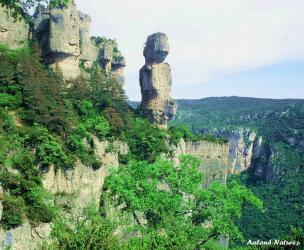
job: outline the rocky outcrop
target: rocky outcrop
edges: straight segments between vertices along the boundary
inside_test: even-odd
[[[20,48],[28,44],[29,35],[31,32],[33,40],[37,40],[41,48],[41,56],[44,62],[54,68],[61,69],[64,79],[70,79],[75,78],[82,74],[86,74],[83,68],[89,68],[93,66],[95,62],[100,68],[105,69],[107,73],[123,84],[124,80],[123,70],[126,65],[125,59],[117,47],[116,41],[104,38],[99,38],[100,42],[97,43],[90,35],[91,23],[91,17],[83,13],[76,8],[75,0],[71,0],[66,7],[60,6],[56,7],[40,8],[35,11],[33,22],[33,29],[30,29],[29,25],[22,19],[15,20],[6,9],[0,7],[0,42],[6,44],[12,49]]]
[[[227,174],[229,170],[229,147],[228,143],[223,143],[223,144],[206,141],[201,140],[197,141],[186,141],[182,139],[174,149],[174,162],[178,163],[180,155],[185,154],[189,154],[195,156],[201,160],[201,164],[200,169],[203,174],[204,174],[205,178],[205,184],[206,186],[215,180],[219,181],[225,184],[227,178]]]
[[[90,32],[91,24],[91,18],[90,16],[79,11],[78,10],[79,22],[79,39],[81,52],[80,56],[80,60],[84,63],[86,67],[91,67],[94,61],[96,61],[98,54],[99,50],[97,46],[95,46],[91,39],[91,30]]]
[[[127,154],[129,149],[127,144],[117,141],[111,143],[107,141],[100,141],[95,137],[92,138],[95,146],[95,153],[101,162],[100,168],[95,170],[86,166],[79,161],[76,163],[74,168],[66,170],[56,169],[53,165],[43,171],[42,177],[44,188],[54,195],[54,204],[65,209],[73,209],[73,213],[79,211],[89,203],[93,201],[99,205],[103,183],[111,168],[117,168],[119,164],[118,159],[118,154]],[[51,230],[51,224],[41,224],[38,226],[33,226],[27,220],[19,227],[8,231],[0,230],[0,249],[10,248],[15,250],[25,250],[38,249],[39,245],[45,240],[48,241]],[[0,216],[2,207],[0,201]],[[107,150],[111,144],[111,151]],[[1,194],[1,187],[0,189],[0,196]]]
[[[34,36],[40,44],[42,49],[42,56],[45,62],[53,67],[58,67],[62,72],[65,79],[77,78],[82,72],[82,67],[88,68],[92,67],[95,61],[102,68],[111,73],[119,82],[124,83],[123,70],[126,65],[125,60],[117,48],[117,44],[114,45],[109,43],[110,39],[104,39],[98,43],[90,36],[91,22],[91,17],[77,10],[74,0],[69,3],[67,7],[56,7],[41,9],[36,13],[34,21]]]
[[[29,37],[29,25],[23,19],[19,19],[15,20],[10,14],[9,10],[0,6],[0,41],[1,43],[5,43],[9,48],[14,49],[20,48],[24,46],[27,42]]]
[[[228,172],[232,174],[237,174],[241,172],[246,170],[253,165],[254,156],[255,158],[260,153],[262,142],[263,140],[261,136],[257,137],[256,133],[249,129],[245,129],[241,128],[237,130],[223,129],[219,129],[221,130],[216,129],[207,132],[214,135],[228,140],[229,142],[229,167]]]
[[[168,120],[172,119],[176,112],[176,102],[171,97],[171,86],[172,84],[171,69],[169,64],[164,62],[169,52],[169,45],[167,36],[163,33],[156,33],[149,36],[146,43],[143,54],[144,54],[146,62],[140,71],[140,84],[142,97],[141,106],[144,115],[152,122],[157,124],[161,127],[167,127]]]
[[[50,166],[43,175],[43,187],[54,195],[67,195],[74,198],[73,201],[69,200],[68,202],[73,204],[78,208],[84,208],[90,201],[95,200],[99,204],[101,193],[101,191],[105,178],[108,174],[111,168],[117,168],[119,165],[118,158],[118,154],[127,154],[129,149],[127,145],[118,141],[112,143],[113,152],[108,152],[110,142],[106,141],[100,141],[95,137],[92,138],[95,146],[95,153],[101,162],[101,167],[98,169],[93,169],[84,165],[79,161],[77,161],[73,169],[63,170],[60,169],[56,170],[54,166]]]
[[[16,228],[9,231],[0,230],[0,249],[26,250],[39,249],[40,244],[44,240],[48,240],[49,235],[51,231],[51,224],[42,224],[36,227],[32,226],[29,222],[25,222],[22,226]]]
[[[125,79],[124,78],[123,70],[126,65],[126,63],[125,59],[121,53],[117,48],[117,44],[115,40],[107,39],[97,46],[100,48],[99,56],[99,65],[106,70],[107,73],[111,73],[113,77],[114,77],[122,84],[124,84]]]

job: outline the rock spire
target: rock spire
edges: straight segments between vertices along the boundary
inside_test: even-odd
[[[145,116],[153,123],[157,124],[161,127],[166,128],[169,120],[172,119],[176,112],[176,102],[171,97],[171,86],[172,84],[171,69],[169,64],[164,62],[169,52],[169,46],[168,37],[163,33],[156,33],[148,36],[143,53],[145,60],[145,64],[140,71],[140,84],[142,97],[141,108]]]

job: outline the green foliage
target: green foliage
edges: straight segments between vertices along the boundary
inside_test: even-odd
[[[24,18],[29,19],[28,16],[33,8],[38,7],[45,6],[49,4],[49,1],[45,0],[0,0],[0,5],[7,8],[10,15],[14,18],[18,20],[20,20]],[[69,0],[52,0],[50,4],[53,7],[67,7],[69,2]]]
[[[144,160],[150,162],[155,161],[156,157],[162,154],[169,154],[169,149],[167,144],[166,146],[166,142],[167,136],[166,131],[162,130],[157,127],[150,124],[147,120],[140,118],[136,118],[133,125],[130,129],[127,134],[127,143],[129,146],[133,158],[139,160]]]
[[[183,126],[176,127],[172,126],[169,128],[169,132],[171,141],[174,145],[177,145],[181,138],[182,139],[192,141],[205,141],[212,142],[220,144],[223,144],[228,143],[228,140],[216,137],[212,135],[205,135],[193,134],[189,127],[182,125]]]
[[[31,148],[35,149],[35,156],[37,163],[43,166],[48,166],[52,164],[56,167],[69,167],[70,162],[68,157],[63,150],[60,144],[56,140],[48,131],[47,129],[38,125],[34,125],[27,134],[27,137],[25,141]]]
[[[243,205],[248,203],[261,209],[262,203],[249,190],[235,182],[230,185],[226,188],[218,183],[215,183],[206,189],[202,188],[203,179],[202,175],[199,171],[199,160],[190,156],[182,156],[180,166],[174,166],[172,162],[165,161],[159,159],[151,165],[144,161],[132,161],[126,166],[119,169],[106,178],[105,185],[104,204],[110,203],[118,207],[123,206],[123,213],[127,213],[132,216],[137,223],[134,230],[140,230],[144,237],[132,239],[129,244],[138,246],[138,249],[194,249],[221,235],[225,235],[233,240],[238,239],[242,239],[242,235],[235,224],[235,220],[241,216],[241,212]],[[213,225],[209,227],[202,226],[204,223]],[[139,216],[143,217],[147,221],[145,224]]]
[[[91,38],[94,43],[100,48],[100,55],[104,54],[103,53],[103,46],[107,44],[108,44],[112,45],[113,49],[113,57],[114,61],[120,61],[122,58],[121,54],[118,48],[118,45],[115,39],[109,39],[105,37],[96,37],[94,36]]]
[[[94,134],[101,140],[105,139],[109,132],[110,127],[107,121],[101,116],[92,116],[91,118],[87,118],[75,128],[75,129],[70,135],[67,141],[67,147],[70,151],[78,156],[82,162],[96,169],[100,168],[101,164],[95,155],[94,150],[94,145],[92,137],[92,134]],[[85,143],[86,141],[88,145],[86,147]]]
[[[214,97],[210,98],[206,98],[197,100],[178,100],[178,110],[174,120],[170,123],[175,126],[187,124],[192,131],[199,134],[209,132],[216,128],[218,129],[223,128],[235,129],[241,127],[249,127],[252,129],[256,129],[257,125],[269,114],[275,111],[282,111],[291,106],[297,103],[304,102],[300,100],[293,100],[285,99],[281,100],[269,99],[264,99],[241,97]],[[274,127],[268,127],[269,129]]]
[[[265,170],[257,175],[253,169],[238,177],[243,185],[247,185],[253,192],[258,197],[263,201],[265,208],[265,213],[261,213],[257,209],[247,205],[243,210],[243,214],[238,223],[246,239],[261,239],[265,240],[274,239],[280,239],[289,233],[291,227],[303,227],[302,219],[304,202],[302,193],[303,191],[303,178],[304,150],[303,146],[304,130],[304,107],[303,100],[280,100],[232,97],[224,97],[222,98],[207,98],[199,100],[182,100],[178,101],[179,110],[175,120],[171,123],[176,126],[183,124],[187,124],[194,133],[216,134],[216,131],[244,128],[249,128],[255,131],[259,135],[263,136],[263,152],[261,156],[253,161],[254,167]]]
[[[0,91],[1,99],[0,106],[6,106],[12,108],[16,108],[20,107],[24,108],[22,115],[24,120],[32,124],[35,123],[39,123],[49,128],[50,130],[63,133],[67,128],[67,124],[65,119],[65,115],[63,101],[61,96],[62,88],[62,79],[59,73],[48,70],[40,63],[39,58],[40,53],[37,44],[33,43],[31,49],[9,50],[4,46],[0,45]]]
[[[25,207],[23,199],[20,197],[9,196],[5,196],[1,198],[1,200],[3,208],[3,212],[1,222],[3,228],[7,230],[20,226],[23,222],[23,221],[25,214]]]
[[[47,195],[43,190],[40,176],[40,172],[34,162],[33,156],[26,146],[26,142],[28,138],[24,138],[24,134],[20,132],[17,128],[10,129],[6,131],[1,129],[6,128],[7,123],[3,123],[3,119],[13,118],[8,113],[1,109],[0,114],[0,182],[6,194],[3,199],[3,204],[7,210],[4,213],[4,218],[1,222],[1,226],[5,229],[13,228],[18,226],[22,223],[24,218],[27,217],[31,222],[36,224],[40,222],[49,222],[53,219],[52,206],[44,200]]]
[[[53,206],[51,204],[51,195],[48,194],[42,187],[37,185],[33,185],[31,188],[29,182],[27,186],[28,189],[26,194],[25,199],[27,206],[27,217],[33,222],[31,223],[36,223],[36,224],[40,222],[47,223],[51,222],[55,215]]]
[[[54,241],[49,247],[56,249],[72,250],[77,249],[102,249],[106,250],[119,249],[118,237],[114,233],[116,226],[114,223],[109,220],[101,217],[98,211],[98,209],[93,203],[84,209],[84,211],[77,218],[73,218],[68,219],[60,216],[58,216],[53,226],[53,229],[51,235]]]
[[[288,171],[275,183],[265,183],[261,182],[255,183],[248,183],[252,179],[250,173],[242,174],[247,176],[243,182],[247,179],[247,184],[256,196],[263,200],[265,207],[265,213],[261,214],[256,209],[251,206],[248,206],[244,209],[243,214],[238,223],[244,234],[247,239],[259,239],[268,240],[274,238],[282,238],[290,232],[291,227],[304,227],[303,220],[299,219],[302,217],[304,200],[302,195],[304,182],[303,181],[303,169],[298,172]]]

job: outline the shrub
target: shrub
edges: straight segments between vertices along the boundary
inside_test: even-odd
[[[87,207],[84,210],[77,218],[72,217],[68,220],[59,216],[57,218],[55,222],[52,230],[51,235],[54,241],[53,246],[57,249],[71,250],[76,249],[103,249],[107,250],[114,249],[120,249],[119,244],[118,238],[115,234],[116,225],[108,219],[102,218],[99,213],[97,206],[92,204]]]
[[[25,199],[25,201],[27,205],[27,217],[33,222],[31,223],[36,223],[40,222],[47,223],[51,222],[54,217],[55,213],[54,214],[54,209],[50,202],[51,197],[42,187],[38,186],[32,186],[26,194]]]
[[[4,107],[8,107],[13,108],[11,107],[16,107],[20,104],[19,103],[18,99],[14,96],[10,94],[4,93],[0,93],[0,106]]]
[[[156,126],[152,125],[146,120],[140,118],[136,118],[133,126],[129,131],[126,136],[127,136],[127,142],[130,148],[131,153],[134,158],[138,160],[144,160],[149,162],[153,162],[161,153],[168,154],[169,152],[168,144],[166,146],[167,135],[165,130],[160,129]]]
[[[2,227],[6,230],[7,230],[20,226],[23,222],[25,208],[23,199],[21,197],[17,197],[5,195],[2,199],[3,213],[1,221],[2,223]]]
[[[27,136],[26,141],[31,147],[36,149],[35,155],[36,161],[44,166],[49,166],[47,165],[53,164],[57,167],[70,167],[70,160],[63,150],[61,146],[51,134],[49,134],[47,129],[42,127],[36,124],[33,128],[31,128]]]
[[[9,190],[10,194],[15,195],[19,195],[21,194],[20,185],[20,180],[21,180],[20,176],[9,172],[6,170],[0,172],[0,181],[1,185],[4,189],[5,190]]]

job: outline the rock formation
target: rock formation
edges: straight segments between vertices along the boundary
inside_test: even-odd
[[[36,10],[33,21],[33,28],[31,31],[28,24],[23,20],[15,20],[5,8],[0,7],[0,42],[6,44],[12,49],[20,48],[26,46],[30,33],[39,42],[41,49],[41,55],[45,63],[61,70],[65,79],[75,78],[84,73],[83,68],[90,68],[95,63],[105,70],[122,84],[124,83],[124,79],[123,70],[126,65],[125,59],[117,47],[116,41],[111,39],[99,38],[99,43],[90,36],[91,22],[91,17],[76,9],[75,1],[71,0],[67,7],[59,6],[60,7],[40,8]]]
[[[178,163],[180,155],[185,154],[189,154],[194,156],[201,160],[201,164],[200,169],[203,174],[205,178],[204,183],[205,186],[208,186],[211,182],[215,180],[219,181],[224,184],[226,184],[227,175],[229,171],[229,143],[216,143],[202,140],[198,141],[186,141],[181,139],[178,145],[174,149],[174,157],[173,159],[175,163]]]
[[[116,141],[111,145],[116,149],[117,153],[110,152],[106,152],[110,143],[107,141],[100,141],[95,137],[93,137],[95,148],[95,153],[102,163],[102,165],[99,169],[95,170],[82,164],[80,161],[77,161],[73,169],[64,170],[58,169],[56,172],[54,166],[51,166],[43,175],[43,184],[44,188],[54,195],[63,194],[67,196],[75,195],[73,201],[69,197],[66,199],[70,205],[73,205],[78,208],[83,208],[93,199],[99,204],[101,193],[101,191],[105,178],[108,174],[110,168],[116,168],[119,166],[118,157],[118,153],[123,155],[128,153],[128,146],[122,142]]]
[[[145,58],[145,64],[140,71],[140,84],[142,97],[141,108],[145,116],[152,122],[157,124],[162,127],[166,128],[168,121],[176,114],[176,102],[171,97],[171,86],[172,84],[171,69],[169,64],[164,62],[169,52],[169,45],[167,36],[163,33],[156,33],[149,36],[146,43],[143,54]]]
[[[257,137],[256,133],[247,128],[241,128],[237,130],[223,129],[215,129],[211,131],[207,131],[217,137],[226,138],[229,142],[229,167],[228,172],[233,174],[237,174],[248,169],[248,168],[252,166],[252,163],[254,159],[261,149],[261,145],[263,140],[261,136]]]
[[[22,47],[27,43],[29,36],[29,25],[22,19],[15,20],[10,14],[9,10],[0,6],[0,41],[1,43],[5,43],[8,47],[12,49],[16,49]]]
[[[55,170],[55,166],[50,166],[42,175],[42,180],[44,188],[54,195],[54,203],[58,206],[73,209],[74,212],[78,212],[90,202],[94,201],[99,204],[102,189],[105,179],[109,172],[110,168],[117,168],[119,164],[118,159],[118,154],[124,155],[128,153],[129,149],[127,144],[118,141],[112,142],[112,146],[115,148],[114,152],[106,152],[110,142],[106,141],[99,141],[95,136],[93,138],[96,156],[101,160],[102,164],[101,168],[95,170],[82,164],[80,161],[77,161],[74,168],[65,171],[60,169]],[[0,249],[4,249],[9,248],[26,250],[37,249],[42,240],[49,240],[49,235],[51,231],[51,224],[47,223],[42,223],[38,226],[32,225],[27,221],[20,226],[8,231],[0,229]],[[2,205],[0,200],[0,218],[1,220]],[[0,196],[2,192],[2,189],[0,185]]]

